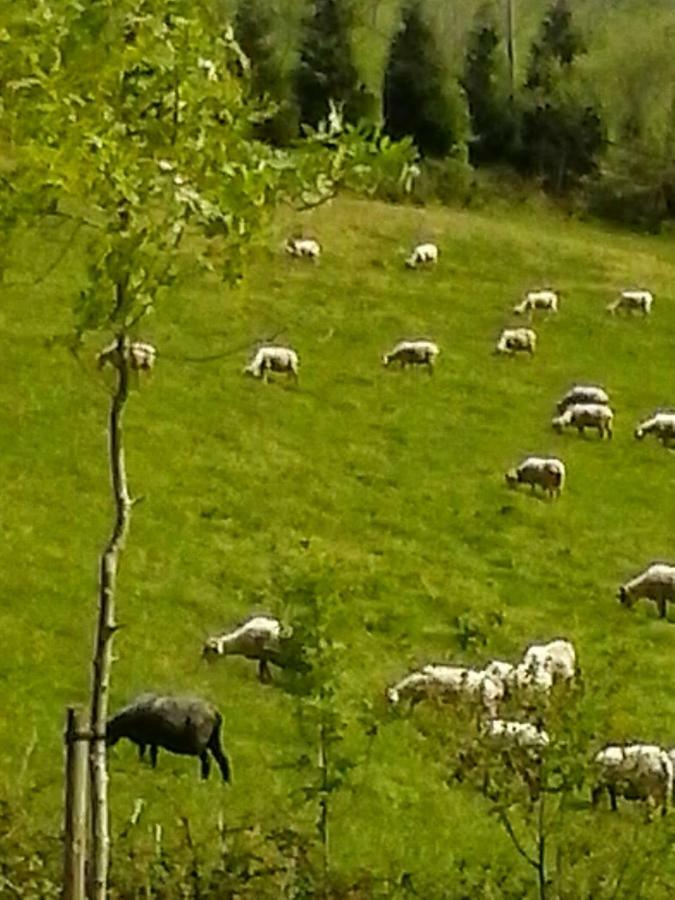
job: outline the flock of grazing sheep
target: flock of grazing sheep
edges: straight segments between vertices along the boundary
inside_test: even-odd
[[[385,692],[391,706],[407,701],[411,706],[428,699],[451,701],[461,698],[477,707],[480,734],[493,744],[519,755],[518,768],[534,797],[537,791],[536,771],[550,739],[542,724],[499,718],[501,707],[507,701],[527,714],[560,687],[572,684],[578,674],[577,654],[570,640],[556,639],[547,644],[529,646],[518,664],[493,659],[481,670],[445,664],[431,664],[408,674]],[[221,715],[213,705],[197,698],[143,694],[108,721],[107,738],[111,746],[124,737],[137,744],[142,759],[148,746],[152,765],[156,764],[158,748],[200,757],[202,777],[208,778],[211,752],[226,782],[230,777],[230,766],[220,744]],[[674,798],[675,750],[647,744],[608,745],[594,756],[595,777],[592,798],[594,805],[606,789],[614,810],[618,795],[659,805],[664,813]],[[294,644],[293,631],[271,616],[257,614],[232,631],[208,638],[202,652],[206,658],[236,654],[257,661],[260,682],[271,681],[270,666],[296,667],[303,651]],[[606,390],[596,385],[575,385],[560,399],[552,425],[559,433],[566,427],[597,430],[600,437],[612,438],[614,416]],[[641,597],[654,601],[661,618],[666,618],[667,602],[675,602],[675,565],[654,563],[618,589],[621,603],[630,607]],[[508,485],[528,484],[554,498],[563,490],[567,470],[559,458],[529,456],[505,475]],[[290,347],[266,345],[260,346],[243,372],[266,382],[270,373],[285,373],[297,381],[299,373],[299,355]],[[440,349],[432,340],[402,340],[381,358],[384,366],[425,366],[431,375]],[[503,329],[494,351],[501,354],[535,353],[538,337],[532,328]],[[636,440],[653,433],[666,447],[675,439],[675,411],[659,411],[636,426]],[[560,296],[550,289],[528,292],[512,313],[532,317],[536,311],[559,313]],[[652,313],[653,295],[645,290],[624,291],[606,309],[611,313]],[[153,369],[156,349],[144,342],[133,342],[128,348],[130,368],[136,371]],[[318,261],[322,249],[315,239],[291,238],[285,248],[291,256]],[[437,264],[440,252],[434,243],[416,245],[406,262],[408,269]],[[118,344],[114,342],[98,355],[99,366],[120,364]]]

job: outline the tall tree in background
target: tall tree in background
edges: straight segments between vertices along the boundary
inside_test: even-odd
[[[539,88],[547,90],[553,86],[557,74],[571,66],[576,57],[586,52],[586,47],[580,33],[574,28],[571,10],[566,0],[555,0],[542,24],[539,39],[533,42],[527,72],[526,87],[531,90]]]
[[[470,145],[470,158],[473,163],[492,162],[510,158],[516,132],[515,118],[511,101],[502,87],[504,79],[500,78],[499,59],[503,54],[499,50],[500,40],[495,23],[487,10],[481,10],[469,35],[461,83],[465,91],[469,108],[473,136]]]
[[[361,111],[360,97],[362,90],[354,63],[351,42],[351,28],[352,20],[350,0],[313,0],[310,13],[304,24],[298,65],[295,76],[295,87],[301,123],[316,127],[319,122],[327,118],[330,110],[330,100],[342,107],[345,120],[352,123],[358,119]]]
[[[383,111],[386,133],[395,138],[411,135],[423,156],[442,158],[464,146],[468,133],[468,116],[465,99],[459,87],[450,77],[443,63],[433,33],[423,18],[420,2],[413,2],[404,10],[402,23],[391,44],[384,80]]]
[[[565,0],[555,0],[542,24],[539,37],[532,46],[526,81],[522,122],[522,151],[519,163],[525,171],[542,177],[546,187],[559,193],[575,185],[582,177],[594,174],[597,170],[599,156],[605,145],[604,127],[598,111],[590,100],[583,97],[579,86],[574,79],[574,60],[586,51],[582,38],[574,27],[570,8]]]
[[[282,12],[266,0],[241,0],[237,8],[234,26],[236,39],[249,60],[251,93],[264,104],[265,97],[269,102],[269,111],[255,129],[256,136],[275,145],[286,145],[296,137],[298,132],[298,112],[293,96],[289,68],[284,59],[284,48],[280,37],[275,31],[274,23]]]

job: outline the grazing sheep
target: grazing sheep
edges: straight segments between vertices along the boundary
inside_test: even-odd
[[[551,676],[554,683],[559,680],[568,682],[574,680],[577,670],[576,652],[572,643],[564,639],[557,639],[545,644],[532,644],[526,649],[522,663],[525,667],[547,671]]]
[[[500,660],[492,660],[484,669],[485,674],[497,681],[500,681],[506,683],[514,668],[513,664]]]
[[[531,661],[527,663],[521,662],[516,666],[506,680],[505,688],[508,696],[515,696],[524,701],[548,696],[552,691],[555,681],[552,673],[548,668],[535,664]]]
[[[511,328],[503,330],[495,348],[495,353],[508,354],[514,354],[518,352],[526,352],[534,356],[537,340],[537,336],[533,329],[526,328]]]
[[[652,417],[640,423],[636,429],[634,435],[637,440],[642,440],[647,434],[654,434],[659,441],[665,446],[669,446],[671,441],[675,440],[675,412],[656,412]]]
[[[432,664],[410,674],[387,690],[387,699],[394,705],[406,699],[413,705],[423,700],[433,698],[444,699],[462,696],[478,700],[492,718],[496,715],[499,702],[504,698],[504,687],[484,672],[455,666]]]
[[[432,243],[424,243],[416,246],[406,261],[407,268],[415,268],[419,265],[425,264],[434,265],[438,262],[439,251],[437,246]]]
[[[134,341],[129,344],[128,357],[130,368],[135,371],[151,371],[154,365],[156,356],[156,350],[154,346],[146,342],[138,341]],[[117,340],[115,340],[101,351],[97,357],[99,368],[103,368],[107,363],[118,367],[119,363],[119,353]]]
[[[208,638],[203,649],[203,655],[207,658],[220,655],[236,655],[258,661],[258,673],[261,682],[265,683],[271,680],[269,664],[282,665],[283,642],[291,636],[291,629],[285,630],[278,619],[268,616],[253,616],[233,631]]]
[[[630,609],[638,599],[645,598],[657,603],[659,618],[666,618],[667,602],[675,602],[675,565],[657,562],[650,565],[641,573],[621,586],[618,592],[618,597],[621,603]]]
[[[520,483],[530,485],[533,493],[537,485],[549,496],[559,496],[564,486],[566,474],[564,463],[555,457],[539,457],[531,456],[523,460],[516,469],[509,470],[505,475],[506,483],[513,487]]]
[[[164,696],[148,693],[140,696],[108,720],[106,730],[106,743],[112,747],[123,737],[138,745],[140,759],[144,759],[145,747],[150,746],[150,758],[153,769],[156,765],[159,746],[173,753],[200,757],[202,779],[207,779],[210,771],[209,750],[217,763],[225,782],[230,781],[230,766],[221,746],[220,735],[222,716],[213,704],[198,698],[175,696]]]
[[[546,731],[530,723],[526,723],[510,720],[492,719],[487,722],[486,732],[489,737],[507,746],[514,746],[526,749],[541,749],[549,745],[550,739]]]
[[[438,345],[428,340],[406,340],[397,343],[391,351],[383,356],[382,362],[386,368],[393,363],[399,363],[402,369],[409,365],[426,365],[430,374],[432,374],[436,358],[440,351]]]
[[[605,390],[601,387],[588,385],[574,385],[557,404],[557,410],[559,414],[564,413],[566,409],[573,405],[582,404],[588,404],[607,405],[609,402],[609,397]]]
[[[611,810],[617,811],[617,796],[622,796],[626,799],[647,801],[649,805],[660,805],[663,816],[667,813],[673,790],[673,761],[668,752],[655,745],[634,744],[626,746],[609,745],[597,753],[594,759],[597,780],[592,790],[592,804],[596,806],[605,789],[609,792]]]
[[[649,315],[654,301],[653,295],[648,290],[624,290],[617,299],[608,304],[607,309],[609,313],[614,314],[620,311],[624,311],[629,314],[635,311],[640,312],[645,316]]]
[[[614,413],[608,405],[594,403],[577,403],[565,409],[563,413],[552,420],[552,427],[561,434],[564,427],[575,427],[582,436],[586,428],[593,428],[597,430],[601,439],[606,435],[608,439],[612,439]]]
[[[267,381],[270,372],[287,373],[296,383],[298,379],[299,358],[296,352],[290,348],[266,345],[259,348],[253,359],[244,369],[244,374]]]
[[[321,254],[321,248],[318,242],[314,239],[298,238],[289,238],[286,244],[286,251],[292,256],[299,258],[306,258],[316,262],[319,258]]]
[[[559,298],[557,293],[551,290],[541,290],[539,291],[529,291],[521,302],[513,307],[513,313],[516,315],[521,315],[525,313],[532,313],[538,309],[557,313],[559,308]]]

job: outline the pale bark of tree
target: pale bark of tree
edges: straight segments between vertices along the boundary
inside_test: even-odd
[[[87,746],[88,738],[87,719],[84,711],[69,707],[67,711],[67,720],[65,736],[66,748],[65,812],[64,821],[64,900],[85,900],[85,868],[87,825]]]
[[[91,805],[90,892],[90,900],[105,900],[107,891],[107,878],[109,858],[109,824],[107,758],[105,736],[108,706],[113,637],[117,627],[115,623],[115,593],[119,556],[124,545],[129,526],[132,504],[128,491],[124,458],[122,418],[129,391],[129,340],[122,334],[118,339],[118,354],[115,362],[117,381],[111,404],[108,429],[110,474],[115,511],[115,519],[112,532],[100,560],[98,607],[98,617],[93,662],[90,716],[91,741],[89,760]]]

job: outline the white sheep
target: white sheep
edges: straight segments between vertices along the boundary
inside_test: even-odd
[[[505,691],[508,696],[515,696],[522,701],[533,699],[542,699],[549,696],[554,686],[555,680],[553,674],[548,668],[532,663],[521,662],[515,667],[506,680]]]
[[[608,439],[612,439],[614,414],[612,409],[608,405],[593,403],[577,403],[566,408],[562,414],[552,419],[552,427],[561,434],[564,427],[576,427],[579,433],[583,435],[586,428],[593,428],[597,430],[601,439],[606,435]]]
[[[519,464],[517,468],[508,471],[505,476],[506,481],[512,488],[520,483],[530,485],[533,493],[537,486],[541,487],[545,493],[551,496],[559,496],[564,486],[566,475],[564,463],[560,459],[553,457],[543,457],[529,456]]]
[[[287,373],[294,381],[298,381],[299,359],[298,354],[292,349],[285,347],[265,345],[259,348],[253,359],[243,370],[245,374],[267,381],[270,372]]]
[[[528,750],[536,750],[546,748],[551,742],[548,734],[544,729],[530,723],[499,719],[492,719],[487,722],[486,733],[490,738],[506,746],[514,746]]]
[[[415,268],[419,265],[423,264],[434,265],[438,262],[439,251],[437,246],[432,243],[425,243],[415,246],[411,254],[406,261],[407,268]]]
[[[436,358],[440,351],[438,345],[431,341],[419,339],[421,340],[405,340],[397,343],[391,351],[383,356],[382,363],[386,368],[393,363],[400,363],[400,368],[404,368],[408,365],[426,365],[430,374],[432,374]]]
[[[527,328],[509,328],[503,330],[495,347],[495,353],[508,354],[514,354],[518,352],[526,352],[533,356],[535,351],[537,342],[537,336],[534,330]]]
[[[321,248],[319,243],[315,239],[301,238],[289,238],[286,244],[286,251],[292,256],[299,258],[306,258],[316,262],[319,258],[321,254]]]
[[[577,404],[590,404],[609,405],[609,397],[606,391],[601,387],[589,385],[574,385],[563,397],[557,404],[558,413],[562,414],[568,407]]]
[[[521,664],[529,669],[548,671],[551,675],[553,682],[560,681],[572,681],[575,677],[577,669],[577,661],[575,648],[571,642],[565,639],[557,639],[545,644],[531,644],[526,650]]]
[[[258,672],[261,683],[271,680],[269,662],[280,666],[282,662],[282,643],[292,635],[291,629],[284,629],[279,619],[269,616],[261,615],[251,617],[235,630],[207,638],[203,648],[203,655],[207,658],[220,655],[235,655],[258,661]]]
[[[128,359],[130,368],[135,371],[150,371],[154,366],[156,355],[156,350],[154,346],[146,342],[138,341],[134,341],[128,344]],[[98,354],[97,358],[99,368],[103,368],[107,363],[118,367],[120,359],[118,345],[118,341],[114,340]]]
[[[666,617],[668,602],[675,603],[675,566],[669,564],[656,562],[651,564],[642,572],[619,587],[618,596],[621,603],[630,609],[637,600],[643,598],[656,602],[660,619]]]
[[[650,314],[654,300],[652,293],[646,290],[624,290],[617,299],[608,304],[607,309],[609,313],[614,314],[620,311],[624,311],[630,314],[634,311],[640,312],[645,316]]]
[[[513,314],[518,315],[528,313],[532,314],[536,309],[557,313],[559,309],[559,297],[557,293],[551,290],[541,290],[539,291],[531,291],[527,293],[522,301],[513,307]]]
[[[508,662],[500,660],[491,660],[485,667],[483,671],[490,677],[497,681],[500,681],[506,683],[514,669],[514,665]]]
[[[675,440],[675,412],[656,412],[653,416],[639,424],[636,429],[634,435],[637,440],[642,440],[647,434],[654,434],[659,441],[665,446],[669,446],[671,442]]]
[[[413,705],[423,700],[432,698],[445,699],[464,696],[471,699],[478,699],[490,717],[496,716],[499,702],[505,697],[503,685],[481,671],[455,666],[431,664],[425,666],[420,670],[412,673],[387,690],[387,697],[390,703],[395,705],[406,699]]]
[[[611,810],[617,811],[617,796],[622,796],[626,799],[647,801],[649,805],[661,805],[662,815],[667,813],[670,804],[673,790],[673,761],[669,753],[655,745],[634,744],[626,746],[609,745],[598,752],[594,758],[594,765],[597,780],[592,790],[592,802],[595,807],[605,789],[609,792]]]

